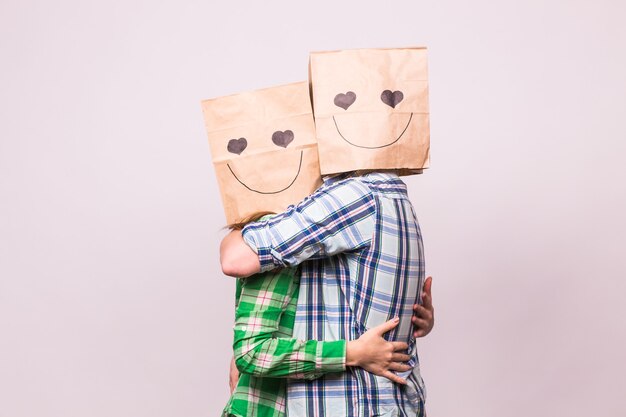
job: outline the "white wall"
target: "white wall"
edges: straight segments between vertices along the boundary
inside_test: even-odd
[[[626,411],[622,390],[626,364],[624,220],[626,189],[624,178],[626,87],[626,6],[621,1],[429,1],[370,2],[364,1],[271,2],[69,1],[4,1],[0,12],[0,417],[188,417],[217,415],[226,401],[233,281],[221,275],[216,252],[224,221],[199,106],[200,99],[306,79],[309,50],[426,45],[430,48],[432,147],[432,168],[422,176],[406,178],[425,236],[428,272],[434,276],[437,329],[421,343],[422,368],[429,392],[427,404],[430,416],[624,416]]]

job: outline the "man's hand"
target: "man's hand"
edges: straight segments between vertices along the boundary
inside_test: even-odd
[[[223,273],[226,275],[234,277],[246,277],[256,273],[260,272],[260,262],[258,256],[243,239],[241,231],[235,230],[227,234],[222,241],[220,247],[220,261]]]
[[[411,367],[405,364],[411,357],[403,353],[409,346],[403,342],[390,342],[384,339],[383,335],[396,327],[399,323],[399,319],[394,319],[386,322],[367,331],[358,338],[347,343],[346,354],[346,366],[358,366],[373,374],[385,377],[399,384],[405,385],[407,381],[390,371],[409,371]]]
[[[232,394],[236,387],[238,382],[239,376],[239,372],[236,366],[234,357],[233,357],[230,364],[229,379],[230,394],[232,395]]]
[[[434,310],[432,302],[431,285],[432,287],[432,277],[428,277],[424,284],[422,295],[422,305],[416,304],[413,306],[414,314],[411,320],[415,327],[414,332],[414,337],[423,337],[430,333],[434,326]]]

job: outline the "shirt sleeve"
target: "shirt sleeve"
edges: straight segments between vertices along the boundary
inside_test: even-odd
[[[313,379],[330,372],[341,372],[345,370],[346,341],[304,341],[291,338],[295,313],[295,300],[298,286],[292,269],[282,270],[258,274],[241,280],[241,293],[235,319],[233,348],[236,365],[240,372],[257,376],[285,378]]]
[[[309,259],[318,259],[349,251],[354,251],[369,246],[374,233],[376,213],[376,201],[369,187],[358,179],[350,178],[327,187],[323,187],[297,205],[291,206],[284,212],[268,220],[248,224],[243,230],[242,234],[245,242],[258,254],[262,272],[279,267],[293,267]]]

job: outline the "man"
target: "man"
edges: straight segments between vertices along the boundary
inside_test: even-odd
[[[405,385],[396,384],[388,379],[374,375],[349,363],[344,373],[330,374],[313,381],[289,381],[287,410],[290,417],[307,416],[365,416],[398,415],[420,416],[424,414],[425,389],[420,373],[411,319],[412,311],[424,284],[423,250],[420,230],[404,184],[394,172],[376,172],[360,175],[355,171],[324,179],[322,187],[301,202],[269,220],[250,224],[240,232],[232,232],[224,238],[221,247],[221,261],[223,272],[228,275],[241,277],[281,267],[301,265],[301,282],[295,326],[293,336],[305,340],[355,340],[367,330],[395,317],[399,318],[400,324],[387,335],[388,340],[407,342],[412,370],[399,375],[407,380]],[[423,317],[413,319],[417,323],[430,313],[416,306],[416,312]]]

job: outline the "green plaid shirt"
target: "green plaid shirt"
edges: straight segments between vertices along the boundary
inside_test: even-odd
[[[313,340],[303,341],[292,338],[299,287],[299,270],[290,268],[284,268],[237,280],[236,303],[233,350],[237,367],[241,373],[239,381],[221,416],[233,416],[284,417],[286,405],[286,378],[315,379],[326,373],[343,372],[345,368],[346,341],[317,341]]]

